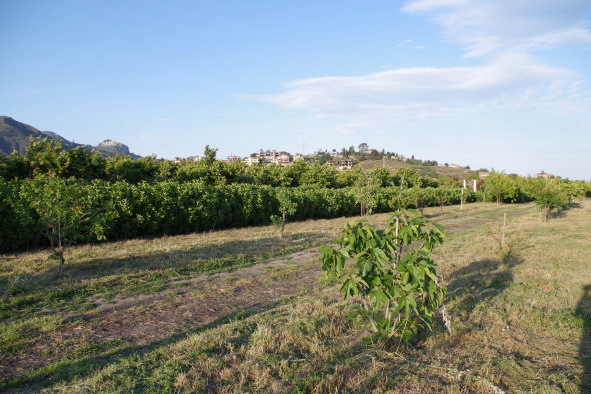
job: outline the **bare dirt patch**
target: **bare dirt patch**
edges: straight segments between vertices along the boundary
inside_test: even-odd
[[[111,303],[101,300],[94,300],[98,307],[88,314],[66,315],[69,320],[83,320],[83,324],[68,324],[58,332],[50,333],[27,350],[26,354],[17,354],[0,360],[0,367],[5,377],[16,376],[28,369],[46,366],[60,361],[66,344],[70,353],[91,343],[98,344],[121,338],[126,344],[139,350],[154,343],[162,343],[206,325],[228,317],[237,312],[254,307],[261,307],[301,292],[318,288],[319,268],[317,260],[319,255],[316,251],[310,250],[293,254],[280,259],[229,272],[212,275],[204,275],[188,280],[171,282],[168,289],[154,294],[115,300]]]

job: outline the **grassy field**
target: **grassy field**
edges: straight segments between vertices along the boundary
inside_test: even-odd
[[[400,160],[366,160],[358,163],[353,167],[358,167],[364,170],[368,170],[379,167],[384,167],[392,171],[395,171],[401,168],[411,168],[416,170],[420,175],[434,178],[447,177],[455,177],[459,179],[476,179],[478,176],[478,171],[470,170],[462,168],[458,168],[441,166],[432,166],[412,165]]]
[[[273,226],[72,247],[67,250],[65,276],[57,276],[57,262],[48,259],[48,250],[1,256],[0,265],[0,392],[275,392],[280,393],[391,392],[410,393],[591,392],[591,224],[591,201],[584,201],[544,222],[533,204],[503,205],[477,203],[463,207],[426,208],[425,216],[444,225],[448,239],[433,254],[449,293],[445,306],[451,315],[452,333],[447,333],[438,315],[434,331],[423,333],[413,346],[368,346],[360,339],[367,334],[366,323],[346,318],[352,303],[343,301],[337,283],[321,279],[317,248],[335,238],[349,218],[289,223],[282,241]],[[389,215],[374,215],[368,219],[378,227]],[[504,212],[507,216],[502,249],[500,245]]]

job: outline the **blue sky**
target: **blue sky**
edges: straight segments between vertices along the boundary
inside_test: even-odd
[[[0,32],[0,113],[43,130],[55,131],[70,140],[94,145],[107,138],[128,144],[133,152],[171,159],[203,154],[205,144],[219,148],[220,159],[232,153],[245,156],[261,148],[303,153],[367,144],[371,147],[418,158],[526,175],[544,171],[573,179],[591,180],[591,3],[587,0],[531,0],[499,1],[469,0],[364,1],[225,1],[99,1],[2,1]]]

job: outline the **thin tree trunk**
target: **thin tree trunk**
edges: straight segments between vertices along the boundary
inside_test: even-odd
[[[283,213],[282,222],[280,232],[280,238],[283,239],[284,227],[285,227],[286,219],[287,208],[284,208]]]
[[[365,309],[369,312],[369,318],[371,326],[372,326],[373,332],[379,332],[370,310],[369,306],[367,302],[367,297],[363,297],[363,305]]]
[[[61,219],[62,218],[58,219],[58,241],[59,247],[60,261],[60,265],[59,270],[60,276],[63,275],[63,267],[64,263],[63,248],[62,238],[61,225]]]
[[[504,244],[505,231],[506,223],[506,212],[504,213],[503,226],[501,242],[501,249],[503,248]]]

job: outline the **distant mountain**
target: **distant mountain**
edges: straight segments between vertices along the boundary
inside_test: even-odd
[[[131,153],[128,146],[122,143],[113,141],[108,139],[101,142],[98,146],[93,148],[98,150],[105,156],[114,156],[118,154],[122,156],[130,156],[134,158],[140,158],[140,156]]]
[[[41,131],[29,125],[17,121],[7,116],[0,116],[0,152],[6,155],[10,155],[15,150],[22,155],[26,154],[25,149],[29,142],[31,136],[36,139],[40,139],[45,138],[62,140],[62,145],[63,149],[71,149],[79,146],[83,146],[90,151],[94,149],[98,150],[103,157],[112,157],[118,154],[124,156],[130,156],[136,159],[141,158],[141,156],[131,153],[127,145],[107,139],[96,146],[78,144],[67,140],[54,132],[48,131]]]

